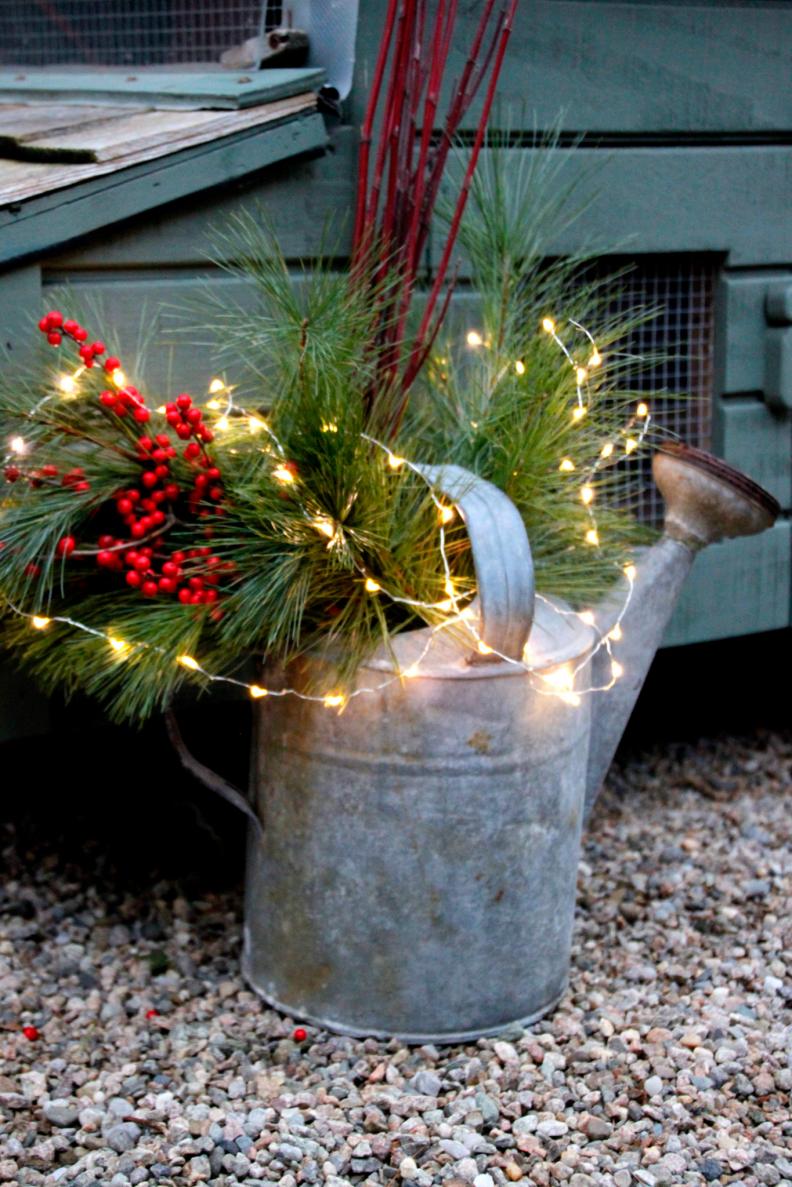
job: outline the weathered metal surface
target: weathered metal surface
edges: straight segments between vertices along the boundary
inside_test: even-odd
[[[575,707],[532,691],[526,676],[513,678],[501,665],[470,666],[455,677],[423,676],[353,700],[341,716],[315,705],[287,698],[262,704],[257,778],[264,842],[249,849],[244,956],[245,975],[258,992],[288,1013],[350,1033],[400,1036],[411,1041],[455,1041],[497,1031],[511,1021],[534,1019],[552,1008],[565,989],[570,949],[589,728],[589,699]],[[379,682],[382,672],[362,672],[362,679]]]
[[[437,466],[419,465],[416,469],[458,506],[465,522],[473,553],[480,610],[480,636],[494,651],[511,658],[521,658],[533,621],[535,595],[534,572],[530,546],[522,518],[512,502],[500,489],[456,465]],[[482,657],[473,656],[473,662],[479,662]]]
[[[664,537],[638,560],[630,603],[621,618],[622,636],[617,649],[625,675],[606,693],[597,694],[593,707],[586,794],[586,816],[590,813],[654,656],[697,552],[710,544],[725,539],[756,535],[772,527],[780,508],[774,498],[752,480],[713,456],[677,443],[666,443],[653,457],[653,475],[666,503]],[[614,590],[597,609],[595,616],[599,630],[607,632],[620,615],[626,592],[624,587]],[[592,658],[592,674],[595,685],[606,686],[610,676],[610,657],[603,648]]]
[[[294,697],[269,698],[261,703],[254,779],[264,838],[249,850],[244,966],[249,981],[268,1001],[294,1015],[352,1034],[398,1035],[410,1041],[456,1041],[496,1032],[510,1022],[532,1020],[554,1007],[567,980],[582,812],[591,808],[697,550],[720,538],[760,532],[773,523],[778,505],[761,488],[709,454],[668,444],[654,458],[654,472],[667,504],[666,535],[640,558],[618,650],[626,675],[608,691],[571,704],[551,692],[542,675],[564,663],[578,666],[592,646],[592,631],[564,607],[540,602],[526,652],[532,671],[504,662],[470,665],[467,648],[445,633],[411,632],[395,639],[395,655],[378,654],[359,674],[366,695],[351,699],[342,715]],[[511,560],[502,493],[456,467],[426,469],[426,475],[461,504],[470,528],[486,632],[487,592],[519,568],[520,534]],[[514,649],[533,596],[525,583],[518,598],[497,604],[490,629],[509,639],[502,615],[518,615]],[[616,589],[595,613],[599,631],[607,631],[624,609],[625,589]],[[575,679],[608,684],[611,659],[602,648]],[[326,685],[318,657],[285,677],[290,684]],[[416,678],[386,682],[389,670],[405,671],[423,654]],[[271,671],[266,686],[277,688],[280,674]]]
[[[529,1021],[552,1009],[565,989],[568,969],[589,731],[589,700],[573,705],[539,692],[523,668],[504,662],[469,664],[470,641],[456,642],[442,632],[421,665],[419,675],[352,699],[340,716],[312,703],[286,698],[261,702],[255,780],[264,837],[249,850],[244,967],[250,983],[269,1001],[294,1014],[351,1034],[397,1034],[411,1041],[455,1041],[497,1031],[512,1020]],[[456,468],[432,476],[462,507],[471,529],[487,630],[494,630],[509,652],[527,632],[533,599],[531,565],[520,578],[513,571],[522,551],[519,539],[510,560],[507,527],[516,513],[500,491]],[[592,644],[591,628],[542,604],[536,621],[537,643],[530,661],[550,665],[579,658]],[[406,670],[425,647],[427,630],[397,636],[394,655],[400,670]],[[359,686],[375,688],[386,681],[394,659],[381,652],[360,672]],[[511,598],[494,606],[486,593],[511,571]],[[287,678],[300,681],[319,660]],[[502,636],[502,612],[515,616]]]

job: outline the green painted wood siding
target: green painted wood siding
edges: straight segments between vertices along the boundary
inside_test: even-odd
[[[522,0],[502,90],[525,141],[514,153],[534,152],[531,133],[552,126],[563,106],[566,131],[590,133],[583,147],[571,153],[565,169],[582,177],[583,191],[591,200],[584,227],[559,235],[553,249],[561,253],[579,248],[582,236],[619,245],[628,253],[709,253],[719,260],[725,277],[792,273],[792,144],[792,102],[784,58],[792,39],[792,5],[721,3],[615,3],[596,0]],[[265,209],[288,257],[298,264],[319,249],[328,217],[339,229],[332,253],[342,257],[349,243],[344,228],[354,189],[356,127],[366,95],[360,80],[349,101],[350,126],[334,129],[328,154],[274,162],[258,173],[241,165],[229,185],[201,189],[204,178],[160,205],[121,210],[118,224],[44,255],[40,280],[48,294],[70,283],[81,298],[101,298],[121,324],[143,306],[155,310],[155,333],[163,345],[157,383],[167,383],[168,371],[198,391],[211,374],[212,361],[174,334],[163,304],[199,290],[214,227],[233,211]],[[787,414],[769,411],[763,399],[763,296],[745,313],[733,314],[720,299],[716,308],[718,361],[714,399],[713,442],[717,451],[767,484],[789,509],[792,504],[792,422]],[[667,639],[675,644],[790,624],[790,533],[788,521],[763,537],[719,546],[700,558]],[[385,0],[372,0],[362,7],[358,43],[357,80],[369,79]],[[30,271],[13,288],[37,283]],[[723,354],[732,317],[728,360]]]

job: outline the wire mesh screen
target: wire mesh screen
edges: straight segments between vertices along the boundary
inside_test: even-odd
[[[284,5],[264,0],[85,0],[0,0],[0,66],[155,66],[217,62],[223,52],[289,19]]]
[[[630,271],[613,283],[609,304],[614,312],[627,316],[637,308],[659,308],[659,315],[636,328],[618,348],[636,359],[634,365],[626,362],[623,387],[646,395],[657,431],[706,450],[710,446],[711,430],[713,339],[713,303],[717,261],[713,256],[668,255],[625,260],[610,258],[607,262],[607,272],[626,264]],[[647,455],[622,462],[623,493],[639,491],[640,518],[656,525],[663,521],[663,501],[651,478],[651,461]],[[661,361],[648,365],[641,361],[659,356]],[[618,485],[610,497],[618,500],[620,492]]]

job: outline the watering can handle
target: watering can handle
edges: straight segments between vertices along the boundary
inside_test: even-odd
[[[493,484],[456,465],[415,465],[415,469],[433,486],[454,502],[464,520],[471,545],[480,605],[480,637],[493,651],[513,659],[521,658],[533,621],[535,596],[534,572],[530,544],[521,516],[507,495]],[[481,662],[484,657],[475,654],[474,659]]]

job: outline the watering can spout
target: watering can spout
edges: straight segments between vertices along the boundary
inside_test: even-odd
[[[595,612],[598,629],[606,634],[618,626],[618,658],[624,674],[608,692],[594,695],[586,795],[586,817],[590,813],[697,552],[717,540],[759,533],[772,526],[780,509],[776,500],[752,480],[714,456],[680,443],[665,443],[653,457],[653,475],[666,504],[663,535],[659,541],[636,560],[628,604],[625,609],[627,579],[608,595]],[[592,683],[600,688],[611,680],[611,659],[603,647],[592,658]]]

